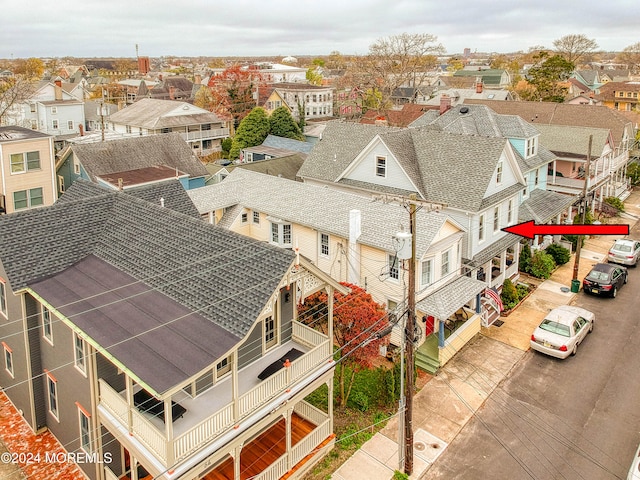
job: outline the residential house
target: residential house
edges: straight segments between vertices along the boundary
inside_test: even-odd
[[[0,214],[9,213],[53,204],[56,198],[56,189],[53,136],[18,126],[8,127],[0,127]]]
[[[576,70],[571,74],[571,78],[575,78],[581,84],[587,87],[591,91],[597,91],[599,87],[603,84],[603,82],[600,77],[600,71],[596,69],[586,69],[584,70]]]
[[[408,234],[410,218],[407,210],[400,204],[373,202],[369,197],[322,186],[288,180],[237,168],[221,183],[189,191],[189,195],[205,220],[244,235],[287,249],[293,248],[334,279],[363,286],[375,300],[400,316],[406,307],[404,302],[408,263],[398,259],[398,251],[404,241],[399,233]],[[441,211],[430,211],[425,208],[416,212],[416,243],[417,301],[437,305],[443,310],[434,311],[418,309],[420,316],[435,315],[431,322],[418,322],[420,344],[433,334],[438,338],[441,323],[444,336],[444,327],[453,324],[457,310],[469,319],[458,331],[458,337],[468,339],[480,331],[481,320],[479,295],[485,288],[485,283],[462,275],[462,244],[465,232],[459,223]],[[432,352],[435,366],[443,365],[463,344],[443,340],[443,350],[440,356],[436,347]],[[402,333],[401,325],[397,325],[392,333],[391,342],[399,347]]]
[[[361,115],[362,111],[362,93],[358,87],[352,87],[348,88],[344,88],[336,89],[334,97],[335,101],[334,112],[337,117],[350,119]]]
[[[165,100],[175,100],[188,102],[193,100],[193,91],[194,83],[188,79],[182,76],[161,76],[159,78],[159,82],[149,89],[146,95],[149,98]]]
[[[268,135],[261,145],[242,149],[242,155],[241,157],[243,162],[250,162],[282,157],[291,155],[295,153],[299,153],[306,157],[313,147],[313,143],[272,135]]]
[[[334,94],[335,88],[331,86],[320,86],[301,83],[281,82],[274,85],[279,94],[284,100],[289,107],[293,116],[297,121],[300,117],[301,109],[304,113],[304,119],[310,120],[333,117]]]
[[[229,136],[229,125],[213,113],[185,102],[144,98],[111,115],[109,119],[109,123],[114,131],[121,133],[143,136],[174,132],[179,133],[192,149],[197,156],[204,156],[214,152],[221,151],[221,140]]]
[[[452,88],[448,89],[438,88],[433,91],[433,96],[421,103],[428,105],[439,106],[444,96],[448,97],[452,107],[463,103],[465,99],[469,98],[486,99],[491,99],[507,101],[514,100],[512,93],[505,89],[486,89],[481,81],[476,81],[476,84],[471,88]]]
[[[257,88],[258,96],[257,105],[265,109],[265,110],[269,116],[276,109],[282,106],[286,106],[290,112],[297,111],[299,109],[298,105],[293,106],[293,107],[288,104],[274,85],[270,84],[271,85],[262,85]]]
[[[83,197],[72,193],[49,207],[0,217],[0,322],[4,367],[0,371],[0,384],[35,433],[46,427],[70,453],[83,460],[77,464],[90,480],[141,479],[279,478],[291,471],[289,478],[299,478],[332,447],[332,400],[320,409],[304,401],[306,396],[325,386],[333,399],[332,307],[330,303],[327,335],[297,322],[297,305],[314,292],[325,290],[331,303],[335,289],[344,294],[348,291],[299,255],[222,229],[123,192],[113,191]]]
[[[528,122],[536,124],[560,125],[593,128],[604,128],[611,131],[614,149],[610,166],[612,173],[624,169],[629,162],[629,152],[635,140],[635,130],[632,122],[618,111],[603,106],[591,105],[578,105],[549,102],[506,102],[491,100],[466,100],[464,104],[484,104],[497,113],[505,114],[518,115]],[[614,196],[624,200],[630,193],[628,184],[624,182],[617,182],[614,186]]]
[[[595,96],[599,100],[606,106],[616,110],[629,112],[634,111],[638,108],[639,102],[638,96],[640,92],[640,82],[615,82],[611,81],[601,86]]]
[[[117,111],[117,106],[114,104],[104,102],[100,100],[88,100],[84,102],[85,126],[85,132],[99,131],[102,132],[107,130],[109,116]]]
[[[391,99],[395,106],[399,106],[410,103],[424,104],[430,97],[432,88],[422,87],[401,87],[396,89],[392,92]]]
[[[454,72],[453,77],[456,78],[473,78],[475,79],[480,78],[485,87],[491,89],[495,88],[502,89],[511,86],[511,76],[507,70],[503,69],[484,69],[473,67],[474,68],[469,67]]]
[[[190,148],[178,133],[170,133],[150,136],[124,138],[102,142],[97,137],[93,143],[73,143],[62,152],[56,164],[56,172],[58,180],[58,194],[60,195],[79,178],[96,183],[118,183],[119,178],[123,180],[123,188],[126,179],[131,185],[166,180],[172,178],[179,178],[185,189],[200,187],[204,185],[208,173],[204,166],[193,154]]]
[[[380,124],[398,127],[407,127],[419,118],[426,112],[438,108],[419,104],[408,103],[403,105],[400,110],[384,110],[380,112],[373,110],[368,110],[362,117],[359,122],[363,124]]]
[[[442,211],[463,227],[466,232],[461,249],[465,273],[484,282],[487,288],[500,288],[505,278],[518,278],[519,237],[504,233],[501,228],[517,223],[520,194],[525,187],[525,180],[519,166],[517,155],[507,138],[447,133],[430,126],[418,128],[396,129],[330,121],[323,136],[297,174],[305,182],[351,191],[370,196],[388,195],[405,198],[415,194],[420,201],[442,205]],[[496,308],[485,310],[485,324],[497,318]]]

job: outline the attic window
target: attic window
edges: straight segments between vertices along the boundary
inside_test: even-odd
[[[382,177],[386,177],[386,157],[383,157],[379,156],[377,157],[376,158],[376,176]]]

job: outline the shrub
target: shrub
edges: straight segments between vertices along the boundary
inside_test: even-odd
[[[517,292],[518,296],[518,301],[522,300],[523,298],[527,296],[530,291],[530,287],[528,285],[522,284],[518,284],[516,287]]]
[[[504,280],[501,295],[501,299],[506,310],[514,307],[518,304],[519,300],[518,295],[516,288],[511,280],[507,278]]]
[[[551,273],[556,266],[555,262],[552,256],[542,250],[537,250],[531,259],[530,268],[530,273],[537,278],[547,279],[550,277]]]
[[[526,273],[529,273],[531,258],[531,249],[529,244],[525,243],[522,248],[520,253],[519,264],[519,271]]]
[[[362,412],[366,412],[369,408],[369,399],[363,392],[359,391],[355,391],[350,395],[349,402],[350,406],[351,406]]]
[[[605,203],[611,206],[616,209],[619,214],[619,212],[623,212],[625,211],[624,207],[624,203],[617,197],[608,197],[604,199],[604,203]]]
[[[393,475],[392,480],[408,480],[409,478],[409,476],[405,473],[398,470],[395,470]]]
[[[557,266],[558,265],[564,265],[570,260],[571,256],[570,251],[566,248],[559,244],[551,244],[545,249],[548,254],[552,256]]]
[[[573,252],[577,247],[577,243],[580,236],[576,235],[567,235],[563,238],[572,243]],[[588,208],[585,214],[585,219],[583,224],[587,225],[588,224],[593,224],[594,219],[593,215]],[[574,216],[573,224],[582,224],[581,214],[579,213]],[[582,236],[581,248],[584,244],[584,236]]]

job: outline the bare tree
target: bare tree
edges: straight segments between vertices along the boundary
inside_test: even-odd
[[[0,125],[14,124],[18,118],[12,120],[10,117],[17,113],[21,103],[25,102],[35,91],[35,81],[24,75],[17,75],[0,81]]]
[[[578,66],[581,58],[594,51],[598,48],[597,42],[593,39],[589,39],[583,34],[569,34],[553,41],[553,44],[556,49],[556,52],[568,61]]]
[[[354,63],[355,76],[359,78],[359,86],[362,91],[371,90],[375,97],[379,97],[379,101],[375,102],[382,108],[388,107],[392,93],[401,86],[417,86],[423,83],[430,69],[437,65],[437,55],[444,54],[445,50],[443,46],[437,43],[437,37],[430,34],[414,34],[404,33],[402,34],[378,39],[374,44],[370,45],[368,55],[357,58]]]
[[[617,58],[620,63],[625,63],[629,66],[627,67],[635,72],[640,71],[640,42],[628,46],[619,54]]]

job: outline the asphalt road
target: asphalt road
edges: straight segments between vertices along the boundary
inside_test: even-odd
[[[619,291],[616,299],[593,297],[580,292],[576,304],[597,313],[594,331],[579,347],[577,355],[563,361],[529,350],[507,379],[499,386],[432,467],[420,478],[425,479],[568,479],[602,480],[625,479],[635,451],[640,441],[640,322],[640,267],[629,269],[629,282]],[[640,238],[640,232],[635,232],[634,238]]]

